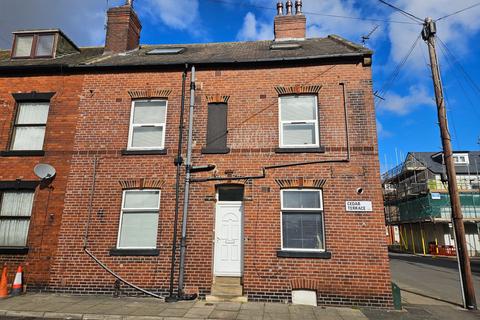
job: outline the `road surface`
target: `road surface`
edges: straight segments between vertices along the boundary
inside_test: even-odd
[[[415,255],[390,253],[390,265],[392,276],[392,280],[402,289],[422,294],[426,296],[458,304],[463,304],[458,273],[458,266],[456,260],[451,258],[443,258],[426,256],[426,257]],[[478,304],[480,301],[480,259],[476,258],[472,260],[471,267],[474,280],[474,285]]]

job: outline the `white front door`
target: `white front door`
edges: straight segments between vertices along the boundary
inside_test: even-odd
[[[242,271],[242,214],[243,209],[241,202],[235,202],[227,203],[217,202],[216,209],[215,237],[214,260],[214,274],[217,276],[242,276]]]

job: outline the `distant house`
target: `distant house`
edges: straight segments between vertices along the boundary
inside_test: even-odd
[[[399,243],[401,250],[417,253],[424,253],[454,255],[454,236],[451,221],[451,210],[443,154],[439,152],[410,152],[402,164],[383,175],[384,202],[386,222],[390,229],[392,243]],[[472,256],[480,256],[480,152],[466,151],[456,151],[453,155],[457,176],[457,180],[465,228],[468,252]]]
[[[181,168],[180,184],[176,198],[176,166],[185,156],[185,142],[180,157],[177,152],[180,131],[186,137],[188,107],[182,124],[180,111],[191,102],[190,89],[195,93],[192,164],[215,170],[193,173],[188,210],[184,291],[212,300],[298,302],[329,305],[360,305],[387,308],[392,306],[391,285],[385,236],[371,75],[372,51],[334,35],[321,38],[306,38],[306,17],[302,14],[300,0],[294,13],[289,0],[285,14],[281,2],[274,22],[275,40],[247,42],[163,45],[139,45],[141,24],[131,4],[109,9],[105,47],[77,48],[59,29],[16,32],[11,51],[0,51],[0,104],[2,111],[0,187],[2,191],[0,231],[0,263],[7,262],[11,272],[17,264],[27,265],[25,277],[30,289],[83,294],[137,293],[104,269],[101,264],[130,283],[164,297],[169,293],[176,202],[180,204],[180,219],[184,194],[185,164]],[[37,163],[48,163],[58,170],[47,188],[32,171]],[[177,291],[179,265],[177,249],[173,285]],[[192,67],[196,67],[196,82],[190,85]]]

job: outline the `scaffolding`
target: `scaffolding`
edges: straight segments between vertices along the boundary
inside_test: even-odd
[[[443,173],[434,173],[421,161],[416,158],[413,153],[410,153],[404,162],[383,174],[382,179],[386,225],[395,225],[401,223],[446,221],[450,221],[451,217],[450,198],[448,192],[448,185],[444,180]],[[480,200],[479,173],[477,168],[476,172],[461,175],[457,175],[458,187],[460,191],[460,198],[462,207],[462,211],[465,221],[480,222]]]

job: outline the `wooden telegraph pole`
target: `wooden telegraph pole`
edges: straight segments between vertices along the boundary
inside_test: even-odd
[[[477,309],[470,264],[466,242],[463,218],[461,210],[460,198],[458,192],[455,167],[452,155],[451,139],[449,134],[443,89],[440,74],[435,44],[436,24],[431,18],[426,18],[424,24],[422,35],[423,40],[427,42],[429,52],[435,95],[442,142],[444,159],[448,181],[448,187],[450,198],[452,214],[451,214],[455,237],[455,241],[464,303],[464,307],[468,309]]]

